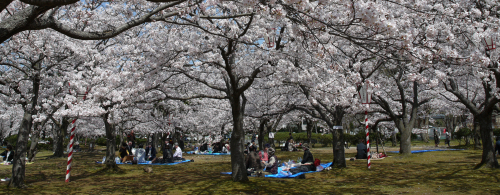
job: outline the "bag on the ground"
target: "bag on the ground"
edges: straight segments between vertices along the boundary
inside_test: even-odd
[[[319,166],[321,163],[322,162],[318,159],[315,159],[314,164],[314,166]]]

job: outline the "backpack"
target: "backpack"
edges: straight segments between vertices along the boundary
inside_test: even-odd
[[[321,163],[319,159],[315,159],[314,164],[314,166],[319,166]]]

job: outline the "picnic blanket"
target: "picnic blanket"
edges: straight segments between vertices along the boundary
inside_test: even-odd
[[[439,151],[450,151],[461,150],[465,150],[463,149],[433,149],[431,150],[415,150],[410,152],[413,153],[422,153],[426,152]],[[389,151],[387,152],[394,153],[399,153],[399,151]]]
[[[229,155],[232,153],[198,153],[200,154],[196,154],[199,155]],[[189,151],[187,152],[185,153],[187,154],[195,154],[194,151]]]
[[[151,163],[151,161],[146,161],[146,163],[136,163],[139,165],[174,165],[182,163],[191,162],[191,160],[183,160],[185,161],[181,161],[172,163]],[[119,165],[120,164],[125,164],[132,165],[132,163],[125,163],[119,162],[121,163],[115,163]],[[101,164],[104,162],[100,161],[96,161],[97,164]]]
[[[305,172],[301,172],[291,175],[286,175],[280,174],[282,169],[282,167],[279,167],[278,170],[278,174],[273,174],[265,175],[265,177],[276,178],[294,178],[299,176],[303,174],[310,173],[319,172],[321,171],[313,171]],[[332,162],[327,163],[321,164],[324,168],[331,166]],[[221,174],[232,174],[232,172],[221,172]],[[295,168],[297,167],[294,167],[291,169]]]

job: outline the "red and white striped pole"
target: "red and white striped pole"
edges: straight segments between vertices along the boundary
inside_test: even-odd
[[[73,150],[73,144],[75,133],[76,124],[75,123],[77,119],[73,119],[72,123],[71,134],[69,144],[69,151],[67,164],[66,179],[66,180],[64,181],[69,182],[70,175],[72,162]]]
[[[366,135],[367,151],[367,166],[369,170],[371,166],[370,158],[371,159],[370,149],[369,134],[368,117],[368,113],[366,109],[365,114],[365,123]]]
[[[67,165],[66,178],[65,182],[69,182],[70,175],[72,162],[73,150],[73,146],[75,133],[76,123],[77,118],[76,118],[72,120],[72,125],[69,144],[70,147],[69,148],[68,158]],[[85,100],[88,92],[88,87],[87,90],[84,96],[83,95],[83,100]],[[71,90],[69,90],[69,94],[71,94]],[[68,84],[69,86],[69,83]]]

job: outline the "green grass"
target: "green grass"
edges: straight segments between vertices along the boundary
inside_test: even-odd
[[[481,150],[464,150],[460,151],[429,152],[405,156],[393,155],[383,160],[372,161],[372,168],[368,171],[365,160],[347,161],[347,168],[307,174],[305,179],[250,178],[250,182],[240,183],[231,181],[231,177],[227,175],[221,175],[220,172],[231,171],[230,156],[184,155],[187,159],[194,159],[196,162],[167,166],[152,166],[154,172],[150,174],[143,172],[145,165],[118,165],[122,170],[118,173],[111,173],[102,171],[103,165],[94,164],[95,160],[101,160],[105,153],[76,153],[74,157],[71,182],[65,183],[66,158],[48,158],[52,152],[42,152],[38,154],[35,164],[27,165],[26,176],[27,189],[22,189],[7,188],[7,182],[0,183],[0,193],[13,194],[162,194],[339,194],[470,194],[500,194],[500,170],[484,169],[473,169],[476,164],[480,162]],[[312,152],[315,158],[319,158],[324,162],[330,162],[333,158],[331,148],[313,148]],[[297,159],[303,152],[284,152],[278,151],[277,155],[280,160]],[[0,166],[0,177],[11,177],[11,166]],[[351,147],[345,157],[354,157],[355,148]],[[386,147],[386,150],[398,150],[398,148]]]

